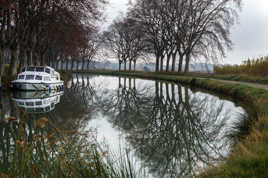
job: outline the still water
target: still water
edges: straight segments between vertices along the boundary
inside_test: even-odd
[[[87,75],[73,75],[72,80],[68,82],[67,86],[63,92],[50,93],[46,92],[15,92],[8,96],[1,96],[1,120],[0,129],[3,136],[6,131],[4,122],[7,118],[18,117],[26,117],[29,125],[36,119],[47,117],[57,128],[72,128],[88,134],[86,139],[100,143],[103,151],[113,155],[119,160],[123,153],[128,152],[131,160],[135,165],[135,169],[141,169],[151,177],[183,177],[190,176],[208,166],[217,164],[227,156],[233,144],[232,133],[236,131],[233,127],[243,120],[247,115],[243,108],[236,106],[233,102],[205,93],[182,86],[180,84],[129,78]],[[4,155],[8,148],[5,144],[12,143],[5,138],[0,144],[0,156]]]

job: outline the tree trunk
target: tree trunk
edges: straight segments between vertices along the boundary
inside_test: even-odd
[[[160,70],[162,73],[163,69],[163,63],[164,55],[161,55],[160,60]]]
[[[66,62],[66,66],[65,67],[66,71],[68,71],[69,59],[67,59]]]
[[[16,49],[11,51],[11,62],[9,67],[9,71],[8,72],[9,76],[13,76],[17,74],[17,66],[19,55],[19,47]]]
[[[177,53],[173,53],[172,56],[172,72],[175,72],[175,66]]]
[[[6,55],[6,51],[3,47],[1,50],[0,66],[0,75],[2,76],[4,73],[5,67]]]
[[[57,64],[57,59],[55,55],[53,53],[52,56],[52,60],[51,58],[52,62],[53,68],[57,69],[58,65],[57,67],[58,62]]]
[[[72,60],[71,65],[71,69],[73,72],[74,68],[74,59],[72,57],[71,61]]]
[[[129,71],[131,71],[132,60],[129,60]]]
[[[134,60],[134,71],[136,71],[136,60]]]
[[[87,60],[87,70],[89,70],[90,66],[90,60]]]
[[[79,60],[76,60],[76,68],[78,72],[79,69]]]
[[[39,59],[36,53],[33,53],[34,61],[33,59],[34,66],[40,66],[40,57],[39,55]]]
[[[166,72],[170,71],[169,70],[169,66],[171,55],[171,54],[170,52],[167,56],[166,67]]]
[[[60,60],[58,59],[56,62],[56,69],[59,69],[59,64]]]
[[[59,59],[61,60],[61,70],[65,69],[64,68],[64,60],[63,59]]]
[[[190,58],[190,54],[187,54],[186,59],[185,68],[184,72],[186,73],[189,72],[189,68]]]
[[[182,68],[183,60],[184,56],[183,55],[179,55],[179,61],[178,68],[178,72],[182,72]]]
[[[156,59],[155,72],[158,72],[159,70],[159,57],[160,56],[156,55]]]
[[[29,50],[27,53],[27,60],[28,66],[32,66],[33,64],[33,54],[32,50]]]
[[[121,71],[121,61],[119,61],[119,71]]]
[[[86,59],[83,59],[82,64],[82,72],[84,70],[85,60]]]
[[[22,68],[26,66],[27,66],[27,61],[26,57],[27,59],[27,54],[25,50],[21,51],[21,61],[19,66],[19,70],[20,72]]]
[[[44,66],[45,64],[44,58],[44,54],[41,54],[40,52],[40,62],[41,66]]]
[[[126,60],[124,60],[124,71],[126,71]]]

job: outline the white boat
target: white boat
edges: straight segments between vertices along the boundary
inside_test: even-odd
[[[20,91],[13,94],[14,96],[12,99],[20,109],[28,113],[46,113],[51,111],[55,109],[55,105],[59,103],[60,102],[60,98],[63,94],[63,91],[40,91],[32,92]]]
[[[22,90],[32,90],[30,91],[36,90],[40,91],[41,90],[62,90],[63,88],[64,83],[60,78],[60,74],[57,72],[52,68],[47,66],[28,66],[30,67],[25,67],[23,68],[21,73],[19,73],[17,79],[12,81],[11,83],[13,88],[14,88]]]

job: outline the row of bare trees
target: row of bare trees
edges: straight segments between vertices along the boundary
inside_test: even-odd
[[[106,33],[106,38],[107,44],[117,56],[119,60],[119,71],[121,68],[121,63],[129,61],[131,71],[131,62],[136,63],[136,60],[145,55],[153,55],[155,62],[155,71],[173,71],[177,70],[179,72],[183,71],[188,72],[190,63],[194,60],[199,59],[205,59],[214,62],[218,59],[225,56],[226,50],[231,49],[232,45],[230,37],[230,28],[235,22],[237,18],[237,11],[241,5],[241,0],[139,0],[131,7],[129,12],[125,18],[114,22]]]
[[[56,65],[56,61],[60,59],[66,59],[78,58],[83,60],[87,60],[95,54],[96,50],[96,33],[98,29],[96,23],[100,19],[101,15],[100,6],[105,5],[105,0],[1,0],[0,5],[0,74],[3,75],[4,69],[4,64],[7,63],[7,58],[10,57],[10,62],[8,74],[13,75],[17,74],[17,69],[23,66],[30,65],[49,65],[55,67]]]

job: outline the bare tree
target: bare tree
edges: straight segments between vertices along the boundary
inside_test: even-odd
[[[134,66],[134,70],[136,70],[136,63],[137,59],[141,56],[143,51],[145,47],[143,42],[142,40],[143,36],[140,30],[138,25],[136,23],[131,17],[127,17],[122,21],[117,21],[119,20],[114,21],[110,28],[111,30],[107,32],[104,33],[104,37],[108,47],[110,48],[117,57],[119,61],[119,72],[121,69],[121,64],[124,63],[124,70],[126,70],[126,65],[128,61],[129,65],[128,69],[131,70],[132,68],[132,62]]]
[[[15,75],[19,63],[21,67],[27,65],[32,65],[33,63],[42,65],[51,64],[55,65],[55,62],[60,56],[68,58],[79,51],[89,40],[88,31],[91,31],[96,28],[96,21],[100,20],[101,10],[99,7],[105,3],[105,0],[79,0],[75,1],[71,0],[62,1],[46,0],[15,0],[11,1],[1,1],[0,8],[0,36],[1,40],[0,44],[1,62],[1,73],[3,70],[2,66],[4,65],[6,51],[10,51],[11,59],[9,70],[9,75]],[[79,34],[77,38],[72,35]]]
[[[142,29],[145,37],[144,42],[148,43],[152,49],[149,51],[155,54],[156,66],[156,71],[163,70],[163,59],[166,58],[166,71],[169,71],[170,59],[172,57],[172,65],[171,70],[175,71],[175,65],[178,55],[178,72],[182,71],[183,62],[185,62],[185,72],[189,72],[189,65],[194,56],[195,58],[203,57],[208,58],[212,56],[215,58],[225,55],[226,50],[231,49],[232,44],[230,38],[230,28],[236,20],[237,14],[237,8],[239,8],[241,0],[170,0],[140,0],[131,8],[131,13],[133,17],[140,25],[140,29]]]

